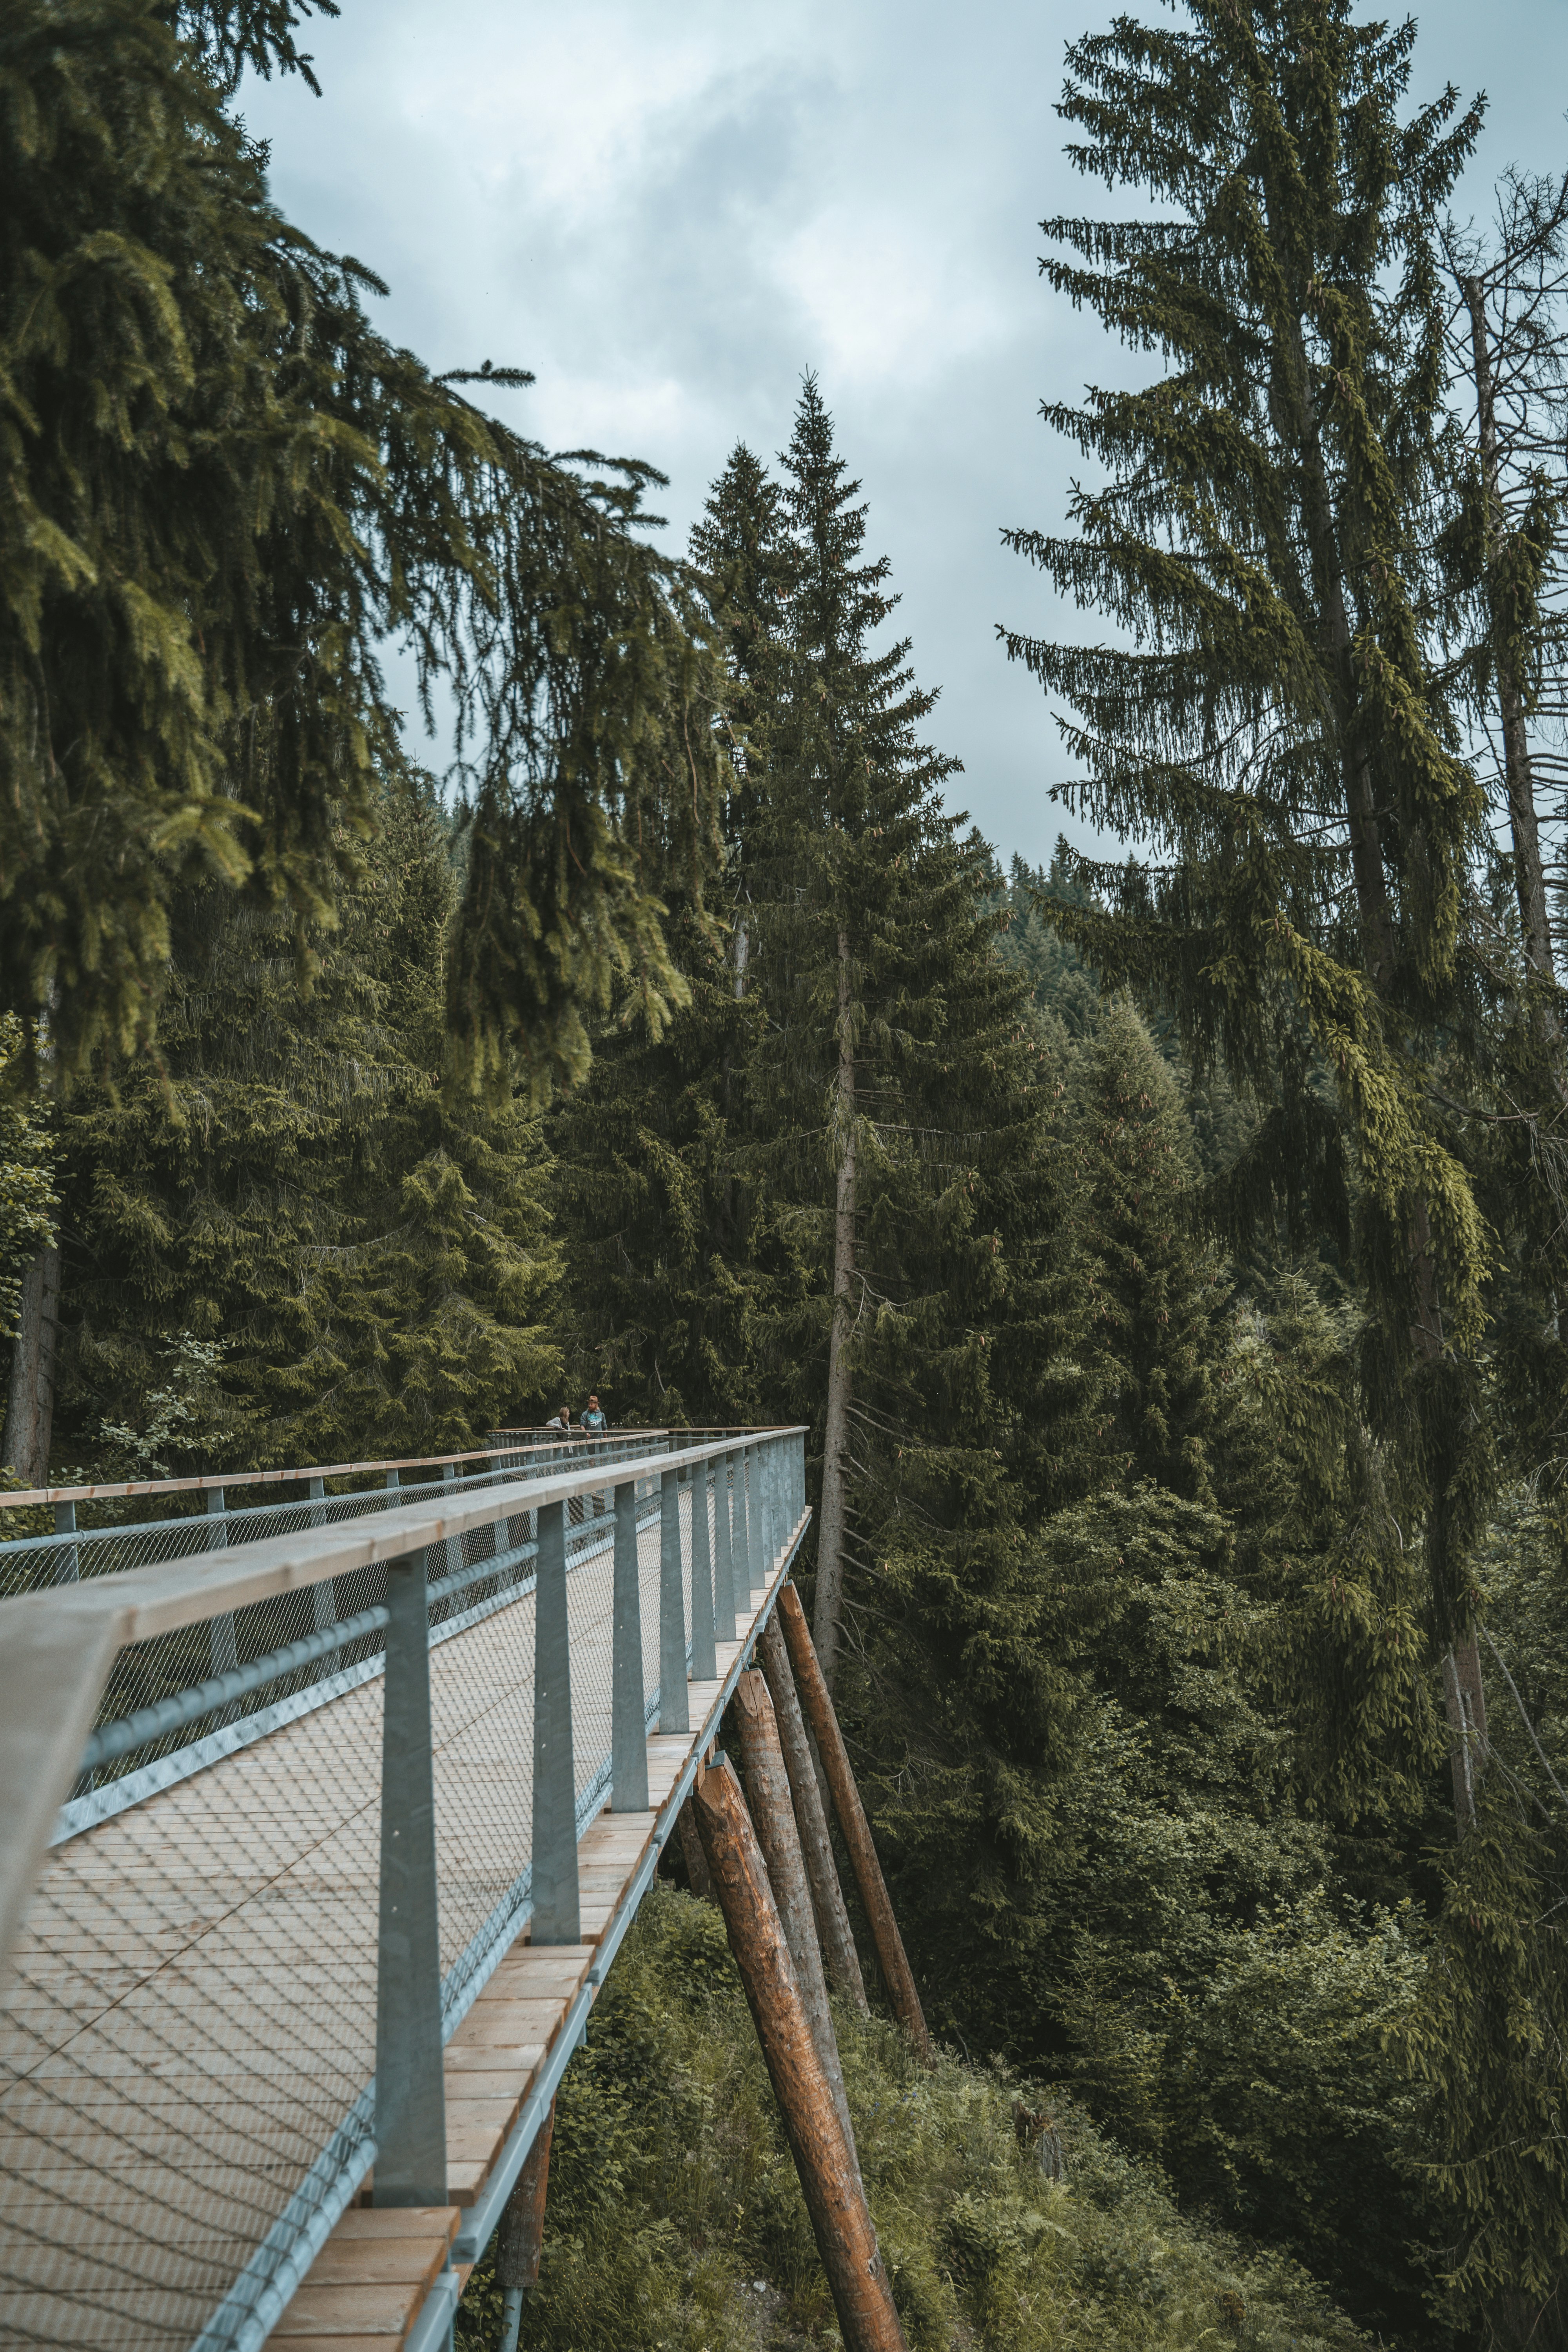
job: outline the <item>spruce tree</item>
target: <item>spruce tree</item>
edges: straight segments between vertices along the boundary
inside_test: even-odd
[[[686,577],[629,529],[650,473],[583,454],[567,465],[486,415],[461,385],[527,382],[489,365],[440,378],[374,331],[362,298],[383,288],[361,264],[323,255],[270,205],[261,155],[224,102],[240,67],[301,67],[289,0],[174,8],[162,0],[16,0],[0,34],[0,457],[15,521],[0,551],[0,992],[34,1037],[46,1014],[49,1080],[63,1087],[107,1054],[150,1044],[167,973],[174,893],[205,879],[320,928],[356,862],[398,734],[379,661],[388,636],[410,646],[426,715],[437,691],[455,708],[471,845],[447,969],[447,1015],[468,1079],[501,1086],[517,1067],[536,1087],[584,1066],[584,1014],[626,973],[657,1024],[681,992],[660,931],[658,866],[679,865],[699,904],[721,783],[707,612]]]
[[[361,881],[345,894],[340,929],[319,942],[317,984],[301,1001],[288,924],[210,888],[180,895],[160,1070],[134,1068],[112,1093],[86,1088],[61,1122],[67,1194],[62,1431],[73,1457],[91,1459],[106,1426],[137,1431],[188,1342],[218,1349],[202,1400],[209,1426],[187,1429],[179,1466],[245,1466],[459,1448],[519,1413],[538,1419],[559,1373],[548,1328],[556,1272],[545,1200],[548,1171],[536,1125],[521,1108],[479,1108],[444,1087],[443,971],[458,897],[446,825],[426,791],[390,787]]]
[[[727,684],[718,722],[729,747],[731,785],[723,814],[724,872],[713,896],[726,920],[717,935],[700,922],[678,885],[670,896],[670,932],[690,999],[664,1031],[651,1027],[628,989],[598,1034],[587,1083],[564,1097],[552,1128],[558,1155],[556,1194],[565,1245],[573,1366],[620,1419],[731,1425],[811,1409],[793,1381],[783,1381],[763,1343],[764,1312],[781,1279],[793,1296],[803,1279],[787,1240],[770,1230],[748,1153],[752,1066],[763,1052],[767,1013],[750,979],[756,921],[752,908],[756,818],[771,789],[771,746],[788,656],[784,631],[796,551],[784,524],[780,489],[745,444],[737,444],[691,534],[690,552],[725,632]]]
[[[1420,2314],[1420,2279],[1406,2250],[1430,2225],[1405,2184],[1418,2102],[1395,2041],[1409,2026],[1420,1957],[1395,1921],[1356,1914],[1335,1866],[1339,1849],[1300,1767],[1289,1664],[1303,1500],[1295,1464],[1310,1380],[1322,1373],[1280,1316],[1278,1348],[1199,1225],[1196,1156],[1174,1080],[1142,1020],[1115,1000],[1068,1068],[1062,1216],[1048,1243],[1058,1279],[1030,1337],[1045,1369],[1033,1409],[1048,1433],[1049,1481],[1003,1441],[1014,1477],[944,1552],[914,1533],[889,1551],[889,1599],[862,1685],[868,1775],[908,1935],[938,2018],[964,2040],[1076,2083],[1118,2137],[1157,2156],[1188,2196],[1293,2248],[1370,2324],[1409,2326]]]
[[[1489,1738],[1470,1561],[1493,1487],[1491,1423],[1479,1360],[1496,1250],[1480,1196],[1474,1137],[1499,1073],[1489,914],[1473,881],[1486,863],[1481,789],[1467,763],[1433,626],[1445,597],[1439,543],[1458,509],[1445,397],[1443,308],[1434,229],[1480,121],[1449,92],[1402,120],[1415,26],[1356,25],[1345,0],[1192,0],[1182,22],[1148,27],[1128,20],[1072,46],[1063,109],[1083,171],[1138,194],[1127,218],[1050,221],[1049,280],[1161,365],[1150,383],[1047,411],[1096,467],[1100,486],[1075,491],[1070,534],[1010,533],[1058,587],[1120,625],[1121,642],[1083,646],[1006,639],[1055,698],[1084,813],[1151,853],[1117,868],[1069,860],[1095,902],[1056,918],[1104,978],[1170,1005],[1196,1073],[1220,1063],[1264,1113],[1227,1190],[1234,1230],[1285,1220],[1303,1244],[1352,1251],[1362,1331],[1344,1461],[1363,1457],[1361,1541],[1384,1556],[1361,1590],[1394,1593],[1408,1554],[1420,1563],[1415,1669],[1381,1678],[1380,1705],[1404,1691],[1404,1752],[1418,1751],[1430,1686],[1445,1707],[1455,1817],[1472,1891]],[[1464,2183],[1476,2304],[1503,2341],[1521,2334],[1519,2294],[1545,2307],[1540,2249],[1554,2244],[1561,2208],[1554,2152],[1521,2071],[1517,2107],[1479,2091],[1467,2034],[1433,2028],[1453,2065],[1444,2091],[1447,2157]],[[1473,1904],[1475,1972],[1485,1977],[1489,1917],[1524,1927],[1534,1895],[1492,1849],[1491,1901]],[[1327,1707],[1364,1691],[1329,1637],[1313,1661]],[[1342,1720],[1342,1754],[1356,1753],[1362,1726]]]
[[[1373,1334],[1368,1400],[1388,1425],[1415,1418],[1402,1502],[1425,1518],[1436,1623],[1458,1663],[1454,1711],[1456,1773],[1482,1702],[1462,1563],[1483,1507],[1489,1466],[1469,1370],[1491,1248],[1460,1146],[1421,1075],[1437,1024],[1473,1036],[1476,1011],[1462,930],[1480,802],[1425,656],[1423,503],[1442,482],[1441,333],[1428,219],[1474,142],[1475,113],[1452,127],[1453,93],[1402,127],[1396,117],[1415,30],[1352,26],[1343,0],[1288,0],[1236,10],[1198,1],[1187,27],[1121,27],[1075,45],[1063,113],[1087,133],[1073,155],[1083,170],[1170,200],[1171,220],[1054,220],[1047,276],[1127,339],[1162,351],[1166,371],[1153,385],[1048,413],[1108,473],[1104,488],[1075,499],[1076,536],[1010,535],[1060,586],[1122,620],[1144,648],[1059,646],[1014,636],[1008,646],[1064,703],[1063,735],[1084,770],[1081,803],[1108,829],[1155,841],[1164,866],[1080,872],[1111,900],[1059,915],[1108,981],[1133,980],[1168,1001],[1198,1073],[1218,1059],[1269,1107],[1246,1158],[1252,1202],[1302,1197],[1305,1177],[1350,1157]],[[1337,1080],[1332,1113],[1313,1085],[1316,1055]]]
[[[1077,1116],[1075,1223],[1089,1272],[1089,1351],[1107,1391],[1105,1440],[1109,1454],[1128,1486],[1148,1479],[1194,1502],[1213,1504],[1226,1480],[1229,1421],[1222,1382],[1231,1301],[1216,1254],[1194,1234],[1187,1208],[1194,1175],[1191,1136],[1173,1078],[1133,1007],[1122,1001],[1110,1005],[1085,1055]]]

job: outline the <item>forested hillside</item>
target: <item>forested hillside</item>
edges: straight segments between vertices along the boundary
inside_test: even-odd
[[[1010,521],[1007,541],[1077,617],[1069,642],[1004,629],[996,652],[1034,677],[1075,835],[1037,868],[973,828],[938,691],[942,649],[905,639],[874,503],[875,449],[840,447],[827,383],[805,372],[781,451],[735,445],[681,556],[641,529],[651,467],[546,453],[489,414],[485,366],[437,375],[372,326],[373,277],[282,219],[233,100],[240,69],[301,70],[296,6],[17,0],[0,32],[0,446],[15,514],[0,549],[0,1320],[12,1351],[2,1476],[26,1486],[453,1450],[598,1391],[614,1424],[805,1423],[814,1532],[802,1580],[942,2063],[916,2098],[880,2026],[846,2028],[867,2110],[899,2109],[868,2163],[912,2343],[1381,2343],[1407,2351],[1568,2345],[1568,1367],[1562,890],[1568,180],[1510,174],[1485,233],[1465,228],[1479,104],[1411,97],[1413,36],[1331,0],[1204,0],[1078,39],[1059,110],[1090,210],[1045,224],[1047,278],[1118,342],[1106,389],[1044,389],[1083,476],[1065,516]],[[563,2109],[562,2233],[522,2338],[539,2346],[820,2341],[830,2320],[709,1915],[666,1891]],[[1018,2080],[1069,2115],[1068,2180],[1041,2188],[1007,2144],[1000,2084]],[[678,2076],[703,2154],[687,2182],[635,2099],[642,2050]],[[383,669],[395,642],[456,746],[428,775]],[[601,2256],[576,2148],[593,2142],[635,2228]],[[769,2290],[734,2319],[753,2262]]]

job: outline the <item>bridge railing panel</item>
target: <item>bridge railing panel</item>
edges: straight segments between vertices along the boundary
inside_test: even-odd
[[[506,1433],[509,1441],[467,1455],[300,1468],[273,1472],[35,1491],[47,1499],[21,1513],[30,1497],[0,1494],[0,1521],[52,1512],[55,1528],[0,1539],[0,1598],[203,1552],[216,1541],[233,1544],[340,1522],[383,1507],[389,1480],[407,1500],[447,1491],[471,1493],[489,1485],[503,1471],[511,1477],[539,1477],[568,1465],[641,1456],[668,1439],[664,1431],[637,1430],[587,1439],[575,1435],[565,1444],[542,1442],[536,1433]]]
[[[619,1449],[519,1468],[505,1461],[342,1497],[307,1494],[300,1524],[251,1536],[224,1498],[204,1515],[205,1549],[0,1601],[0,2343],[254,2352],[342,2212],[373,2171],[377,2202],[447,2201],[442,2047],[531,1917],[536,1940],[575,1939],[575,1843],[605,1801],[647,1806],[646,1735],[660,1722],[662,1669],[680,1663],[679,1715],[723,1533],[740,1559],[739,1599],[778,1560],[805,1505],[801,1432],[752,1433],[668,1451]]]

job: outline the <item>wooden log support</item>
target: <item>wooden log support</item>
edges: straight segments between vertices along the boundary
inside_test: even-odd
[[[803,2010],[830,2087],[846,2142],[858,2170],[854,2137],[810,1895],[773,1710],[763,1675],[752,1670],[741,1675],[735,1695],[733,1716],[746,1792],[795,1977]]]
[[[822,1675],[799,1598],[793,1584],[786,1583],[780,1591],[778,1608],[805,1713],[811,1724],[876,1945],[893,2008],[925,2064],[933,2063],[929,2032],[832,1702]]]
[[[831,1843],[825,1805],[809,1745],[787,1651],[775,1614],[771,1612],[756,1645],[772,1701],[826,1972],[835,1989],[864,2013],[868,2013],[868,2002]]]
[[[542,2231],[555,2107],[553,2099],[504,2209],[495,2239],[494,2274],[503,2292],[501,2352],[516,2352],[524,2293],[537,2286],[542,2243]]]
[[[693,1815],[691,1801],[689,1797],[677,1816],[678,1834],[692,1895],[712,1903],[714,1897],[706,1861]]]
[[[847,2352],[908,2352],[865,2198],[805,2017],[768,1876],[735,1774],[724,1757],[698,1776],[693,1798],[700,1833],[790,2144]]]

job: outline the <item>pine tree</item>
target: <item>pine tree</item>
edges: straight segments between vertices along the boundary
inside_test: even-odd
[[[399,739],[379,661],[387,636],[410,645],[426,713],[437,682],[456,710],[471,844],[447,969],[447,1018],[468,1078],[501,1085],[517,1066],[536,1087],[584,1066],[584,1013],[626,973],[657,1024],[681,993],[660,932],[658,867],[679,866],[699,906],[721,786],[708,614],[687,578],[628,529],[651,473],[584,456],[569,467],[485,415],[459,385],[529,381],[491,366],[439,379],[373,331],[361,298],[383,288],[360,264],[323,255],[268,204],[263,158],[224,106],[240,68],[302,67],[289,0],[208,1],[185,12],[158,0],[17,0],[0,34],[0,458],[14,517],[0,560],[0,999],[46,1035],[51,1083],[72,1084],[101,1055],[149,1044],[166,978],[174,892],[205,879],[320,928],[355,861]]]
[[[1107,1392],[1107,1446],[1127,1486],[1147,1478],[1194,1502],[1213,1505],[1225,1480],[1230,1422],[1221,1384],[1231,1297],[1215,1252],[1194,1235],[1186,1208],[1195,1171],[1190,1129],[1181,1109],[1174,1082],[1135,1011],[1125,1002],[1110,1006],[1086,1055],[1077,1119],[1077,1225],[1090,1285],[1089,1355],[1100,1366]]]
[[[11,1367],[0,1445],[0,1480],[8,1468],[25,1487],[41,1482],[47,1468],[49,1435],[47,1414],[52,1404],[52,1380],[40,1383],[37,1374],[46,1360],[44,1320],[52,1322],[58,1286],[58,1248],[56,1215],[58,1207],[50,1124],[43,1108],[26,1099],[16,1083],[23,1045],[21,1024],[13,1013],[0,1015],[0,1362],[9,1352]]]
[[[902,1438],[916,1443],[928,1403],[920,1357],[951,1399],[973,1383],[980,1334],[951,1320],[950,1282],[929,1287],[912,1262],[920,1227],[952,1222],[974,1243],[970,1202],[978,1093],[1004,1101],[1025,1051],[1016,988],[1005,984],[983,934],[983,855],[940,810],[940,789],[959,765],[917,740],[937,698],[913,682],[907,639],[874,650],[870,640],[893,612],[887,560],[862,561],[867,521],[814,378],[806,379],[784,465],[786,509],[800,562],[790,602],[787,698],[773,730],[770,797],[758,826],[759,952],[780,1066],[783,1137],[772,1154],[774,1183],[816,1222],[829,1306],[825,1333],[815,1300],[797,1316],[792,1351],[807,1360],[825,1338],[826,1358],[814,1633],[826,1675],[836,1671],[846,1570],[870,1461]],[[819,1189],[822,1166],[832,1171],[830,1200]]]
[[[861,1687],[868,1774],[906,1929],[937,2016],[965,2041],[1077,2082],[1117,2136],[1159,2157],[1187,2195],[1290,2246],[1373,2325],[1419,2321],[1421,2284],[1405,2249],[1431,2227],[1405,2185],[1417,2102],[1393,2040],[1409,2028],[1420,1957],[1394,1919],[1356,1912],[1335,1866],[1341,1850],[1300,1764],[1289,1645],[1301,1602],[1297,1465],[1310,1371],[1283,1314],[1278,1350],[1198,1226],[1195,1156],[1174,1081],[1136,1013],[1113,1000],[1068,1073],[1063,1218],[1049,1244],[1060,1276],[1034,1340],[1057,1374],[1034,1408],[1049,1433],[1050,1483],[1017,1454],[1017,1480],[966,1518],[950,1552],[912,1537],[889,1551],[891,1604]]]
[[[1355,25],[1345,0],[1192,0],[1184,23],[1146,28],[1129,20],[1072,47],[1063,115],[1081,131],[1076,163],[1142,198],[1128,219],[1052,221],[1051,282],[1163,363],[1151,383],[1047,412],[1093,462],[1102,486],[1075,493],[1071,535],[1011,534],[1058,586],[1121,625],[1121,643],[1087,646],[1007,640],[1059,703],[1081,807],[1105,829],[1152,845],[1156,864],[1072,867],[1099,902],[1056,918],[1104,979],[1169,1004],[1196,1074],[1218,1062],[1264,1112],[1227,1191],[1235,1230],[1285,1222],[1301,1245],[1352,1254],[1360,1325],[1357,1391],[1344,1425],[1343,1480],[1365,1502],[1357,1542],[1383,1553],[1383,1573],[1358,1581],[1397,1611],[1402,1556],[1419,1562],[1411,1672],[1371,1678],[1381,1707],[1402,1681],[1406,1722],[1394,1747],[1419,1753],[1430,1669],[1447,1714],[1455,1822],[1468,1840],[1489,1748],[1470,1559],[1484,1525],[1495,1471],[1480,1355],[1495,1258],[1474,1139],[1501,1065],[1493,1007],[1510,983],[1487,951],[1491,912],[1473,885],[1487,865],[1481,790],[1467,764],[1434,626],[1446,597],[1441,534],[1458,513],[1445,395],[1443,307],[1434,228],[1480,122],[1452,93],[1401,120],[1415,26]],[[1444,2114],[1466,2157],[1467,2242],[1488,2247],[1469,2308],[1513,2342],[1521,2316],[1498,2281],[1540,2298],[1539,2248],[1554,2242],[1561,2196],[1526,2080],[1507,2130],[1495,2095],[1471,2113],[1473,2042],[1454,2032]],[[1324,1706],[1366,1697],[1326,1606],[1315,1666]],[[1526,1896],[1499,1864],[1491,1902],[1470,1916],[1524,1920]],[[1355,1751],[1351,1722],[1329,1744]]]
[[[558,1362],[547,1325],[556,1275],[545,1200],[548,1173],[535,1123],[520,1108],[482,1110],[444,1087],[443,968],[458,897],[446,828],[426,793],[395,787],[387,793],[363,879],[345,894],[341,929],[320,942],[317,985],[300,1001],[288,924],[210,888],[180,895],[161,1068],[134,1068],[112,1094],[86,1089],[62,1120],[68,1210],[62,1418],[72,1454],[91,1456],[106,1426],[135,1431],[188,1343],[218,1350],[201,1399],[206,1427],[188,1429],[180,1466],[243,1466],[463,1447],[520,1412],[539,1418]]]
[[[1077,537],[1011,536],[1061,587],[1121,618],[1150,650],[1008,644],[1075,712],[1061,724],[1084,770],[1083,803],[1110,830],[1154,836],[1171,861],[1159,871],[1075,869],[1112,901],[1059,914],[1108,982],[1129,979],[1169,1002],[1196,1073],[1216,1060],[1269,1107],[1247,1152],[1241,1192],[1267,1215],[1350,1155],[1362,1265],[1376,1322],[1368,1349],[1369,1402],[1381,1423],[1420,1428],[1400,1460],[1403,1507],[1424,1520],[1436,1621],[1451,1648],[1456,1787],[1464,1813],[1462,1756],[1485,1722],[1462,1561],[1481,1519],[1490,1472],[1471,1369],[1491,1247],[1458,1139],[1420,1076],[1439,1019],[1450,1036],[1476,1035],[1461,932],[1480,797],[1452,748],[1453,722],[1423,658],[1427,591],[1416,510],[1441,478],[1440,338],[1428,215],[1459,171],[1479,117],[1447,129],[1453,94],[1402,129],[1395,117],[1414,33],[1352,27],[1343,0],[1292,0],[1233,11],[1200,0],[1190,29],[1121,28],[1075,46],[1064,113],[1087,130],[1078,163],[1112,182],[1132,176],[1177,208],[1170,222],[1054,221],[1050,234],[1082,261],[1051,257],[1047,274],[1123,335],[1163,351],[1168,371],[1153,386],[1049,412],[1110,473],[1104,489],[1076,500]],[[1338,1081],[1332,1112],[1312,1083],[1319,1057]]]
[[[553,1125],[574,1364],[618,1418],[723,1425],[812,1412],[799,1384],[767,1357],[762,1319],[780,1281],[795,1296],[802,1282],[788,1240],[768,1230],[748,1151],[752,1066],[763,1052],[767,1015],[750,981],[755,924],[752,908],[755,821],[771,788],[771,748],[787,654],[784,634],[796,553],[784,524],[780,488],[744,444],[737,444],[692,532],[690,551],[725,631],[727,684],[719,722],[730,746],[731,788],[724,810],[723,935],[715,937],[694,916],[679,887],[670,896],[670,932],[690,999],[662,1033],[651,1028],[627,991],[597,1037],[588,1081],[563,1099]]]

